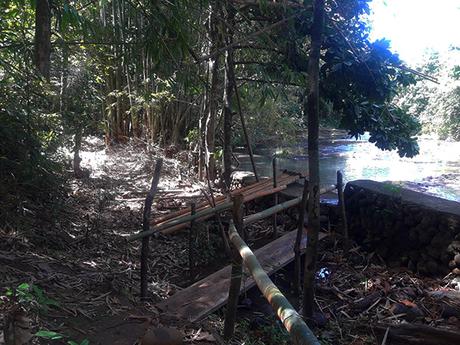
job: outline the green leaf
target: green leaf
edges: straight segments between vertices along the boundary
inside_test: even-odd
[[[64,336],[61,334],[53,331],[41,330],[36,333],[35,332],[35,336],[47,339],[53,340],[62,339]]]
[[[30,286],[28,283],[24,283],[20,284],[17,288],[18,291],[25,291],[29,290]]]

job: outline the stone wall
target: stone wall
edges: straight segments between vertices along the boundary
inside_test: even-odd
[[[460,274],[460,203],[431,196],[402,188],[400,186],[368,180],[357,180],[347,184],[345,190],[345,201],[349,225],[350,236],[367,251],[374,251],[384,259],[389,266],[405,266],[414,271],[427,275],[438,275],[445,274],[452,270],[456,274]]]

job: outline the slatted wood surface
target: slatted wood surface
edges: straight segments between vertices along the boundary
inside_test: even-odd
[[[168,299],[157,304],[157,307],[169,316],[193,322],[198,321],[224,305],[227,301],[231,270],[231,266],[229,265],[205,278],[199,281],[187,288],[176,293]],[[270,275],[290,263],[294,258],[293,248],[297,231],[291,231],[274,241],[255,251],[257,257],[264,270]],[[248,277],[248,273],[245,269],[245,275],[240,293],[256,285],[252,277]],[[302,239],[301,247],[303,251],[307,240],[306,230]],[[326,235],[321,233],[319,238],[323,239]]]

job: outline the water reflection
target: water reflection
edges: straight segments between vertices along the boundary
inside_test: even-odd
[[[419,139],[420,154],[413,158],[400,158],[396,152],[382,151],[365,140],[345,139],[322,139],[320,145],[320,154],[321,184],[327,185],[335,183],[337,170],[343,170],[345,181],[360,179],[372,179],[378,181],[404,181],[411,188],[419,190],[453,200],[460,201],[460,142],[446,141],[426,137]],[[308,168],[308,163],[306,153],[306,145],[302,144],[294,150],[290,149],[293,154],[288,158],[278,158],[278,168],[299,172],[305,174]],[[259,154],[256,158],[256,163],[259,174],[266,176],[272,176],[271,156],[276,152],[282,150],[278,149],[257,150]],[[239,155],[240,163],[239,170],[251,170],[251,164],[246,154]]]

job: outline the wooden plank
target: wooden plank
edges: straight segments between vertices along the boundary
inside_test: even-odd
[[[178,292],[168,299],[161,302],[155,305],[161,310],[169,316],[179,319],[195,322],[200,320],[221,307],[227,302],[230,279],[231,266],[229,265],[222,269],[195,283],[189,287]],[[294,258],[293,248],[296,235],[296,230],[288,233],[259,249],[254,252],[265,271],[270,275],[274,273],[291,262]],[[248,277],[247,269],[245,268],[243,282],[240,293],[241,293],[256,285],[252,277]],[[306,229],[301,244],[302,251],[304,251],[306,243]],[[320,233],[320,239],[324,238],[326,234]]]

